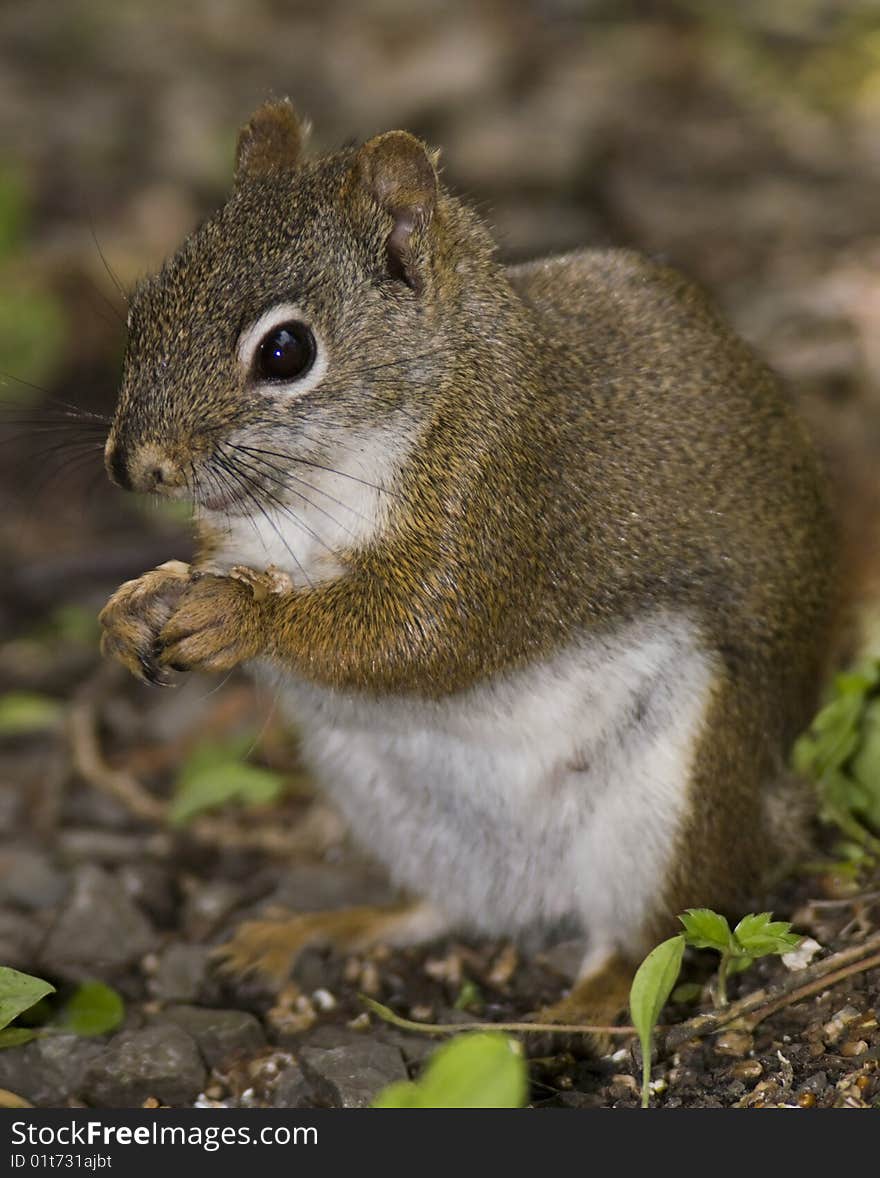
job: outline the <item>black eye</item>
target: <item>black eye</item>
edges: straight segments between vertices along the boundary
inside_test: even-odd
[[[313,334],[307,326],[301,322],[291,321],[273,328],[260,342],[255,359],[255,372],[259,379],[273,381],[288,381],[300,378],[312,367],[316,356],[316,346]]]

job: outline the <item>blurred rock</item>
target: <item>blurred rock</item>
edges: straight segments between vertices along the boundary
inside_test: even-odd
[[[37,1039],[23,1046],[0,1051],[0,1088],[8,1089],[25,1098],[38,1107],[51,1107],[66,1106],[69,1099],[78,1097],[82,1089],[86,1069],[106,1049],[102,1041],[64,1034]]]
[[[168,946],[160,955],[157,969],[149,984],[151,995],[162,1002],[191,1003],[200,997],[208,972],[210,961],[210,951],[207,947],[178,943]]]
[[[168,1024],[137,1031],[122,1032],[88,1065],[83,1082],[83,1095],[90,1105],[109,1108],[139,1108],[150,1096],[167,1105],[189,1105],[203,1089],[206,1077],[205,1068],[195,1040],[180,1027]]]
[[[5,847],[0,850],[0,904],[9,904],[29,910],[51,907],[59,902],[68,890],[69,883],[67,874],[53,865],[49,853],[26,847]]]
[[[0,963],[27,972],[32,971],[46,930],[35,920],[33,915],[4,910],[0,910]]]
[[[219,1067],[235,1056],[254,1054],[266,1046],[266,1038],[259,1021],[250,1013],[237,1010],[218,1010],[188,1005],[177,1005],[166,1008],[160,1016],[161,1021],[171,1023],[188,1032],[196,1042],[208,1067]]]
[[[96,866],[84,865],[76,869],[71,896],[61,907],[40,953],[41,960],[53,974],[74,980],[103,976],[123,970],[156,946],[157,936],[149,921],[121,890],[116,879]]]
[[[179,898],[170,867],[163,862],[155,862],[148,859],[120,864],[118,871],[118,879],[126,895],[144,911],[161,927],[169,927],[175,924],[180,908]]]
[[[319,1106],[338,1108],[368,1108],[380,1090],[388,1084],[408,1078],[401,1053],[397,1048],[384,1043],[364,1041],[328,1049],[306,1047],[297,1053],[297,1059],[312,1098]]]

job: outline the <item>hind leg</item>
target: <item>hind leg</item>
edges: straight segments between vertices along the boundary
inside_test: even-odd
[[[230,940],[216,950],[223,971],[240,976],[256,973],[275,985],[281,985],[287,978],[298,956],[309,947],[330,947],[342,952],[362,952],[377,945],[404,946],[433,940],[449,930],[449,921],[429,904],[420,901],[393,907],[362,906],[319,912],[292,914],[246,922],[236,932]]]
[[[537,1023],[602,1027],[615,1026],[628,1007],[629,991],[638,964],[615,949],[589,955],[569,993],[558,1001],[533,1013],[530,1019]],[[606,1054],[617,1042],[617,1038],[601,1031],[582,1033],[583,1042],[594,1054]]]

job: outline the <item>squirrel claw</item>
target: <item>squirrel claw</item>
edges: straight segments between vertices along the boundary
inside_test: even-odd
[[[159,665],[158,635],[190,581],[190,567],[180,561],[170,561],[136,579],[123,584],[109,600],[99,616],[103,631],[101,647],[105,656],[117,658],[138,680],[156,686],[169,686],[171,681]]]

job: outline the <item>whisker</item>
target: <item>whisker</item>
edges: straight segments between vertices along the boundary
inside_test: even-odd
[[[335,555],[334,551],[319,534],[302,520],[289,505],[265,488],[260,486],[252,476],[248,476],[236,463],[226,456],[225,463],[227,469],[233,470],[254,490],[260,493],[274,505],[279,512],[287,516],[299,527],[325,548],[331,555]]]
[[[87,453],[91,457],[95,457],[102,452],[103,446],[91,440],[82,440],[67,438],[31,452],[21,458],[20,462],[12,464],[23,466],[31,463],[37,459],[45,459],[56,453],[72,454]]]
[[[33,439],[47,437],[58,438],[58,433],[51,429],[26,430],[13,435],[0,437],[0,446],[7,446]],[[87,437],[82,437],[77,434],[73,436],[68,434],[59,440],[59,448],[64,446],[85,445],[103,450],[104,443],[103,439],[97,440],[95,436]]]
[[[289,490],[289,480],[291,479],[307,487],[311,485],[299,479],[294,475],[289,475],[285,478],[275,477],[266,471],[243,458],[239,458],[232,461],[250,471],[255,475],[264,476],[277,485]],[[354,539],[354,533],[339,520],[328,510],[316,504],[307,496],[299,491],[293,491],[308,505],[325,516],[337,526],[347,533]],[[277,470],[281,469],[273,466],[270,469]],[[341,502],[329,496],[335,502]],[[320,493],[320,489],[312,488],[316,490]],[[347,505],[339,503],[342,507]]]
[[[243,492],[247,500],[254,504],[266,520],[299,569],[306,582],[313,588],[312,582],[299,559],[290,547],[258,496],[252,490],[247,480],[235,469],[228,466],[225,459],[218,455],[210,461],[212,465],[216,462],[236,481]],[[297,520],[295,515],[291,512],[291,518],[302,527],[301,522]]]
[[[369,517],[357,509],[328,492],[323,488],[314,485],[282,467],[270,462],[266,462],[262,465],[284,477],[271,480],[286,486],[290,479],[310,490],[327,498],[339,506],[365,520],[369,521]],[[340,522],[327,512],[323,512],[340,527],[344,526]],[[233,443],[224,444],[235,450],[242,450],[242,447]],[[318,510],[324,510],[318,506],[313,504],[305,495],[300,496]]]
[[[100,259],[107,273],[114,285],[118,293],[125,303],[129,302],[128,296],[123,285],[109,263],[105,256],[97,236],[91,216],[90,217],[90,232]],[[124,318],[120,317],[124,323]]]
[[[35,484],[33,479],[26,480],[22,489],[28,497],[24,510],[28,513],[33,512],[40,497],[46,494],[51,486],[58,482],[65,475],[70,476],[78,473],[83,470],[94,461],[94,453],[76,453],[49,472],[44,481]],[[34,473],[38,476],[46,474],[45,470]]]
[[[249,453],[265,456],[279,458],[285,461],[297,462],[310,467],[328,472],[364,485],[382,493],[394,497],[395,493],[382,486],[346,472],[292,454],[242,445],[239,447]]]
[[[355,371],[354,376],[371,375],[379,371],[400,366],[407,365],[423,360],[435,358],[436,354],[434,350],[394,358],[372,365],[359,367]]]
[[[53,405],[61,406],[65,416],[73,418],[85,418],[100,422],[109,426],[112,419],[108,416],[87,410],[51,395],[47,388],[24,379],[6,371],[0,370],[0,385],[10,382],[43,394],[43,399]]]

